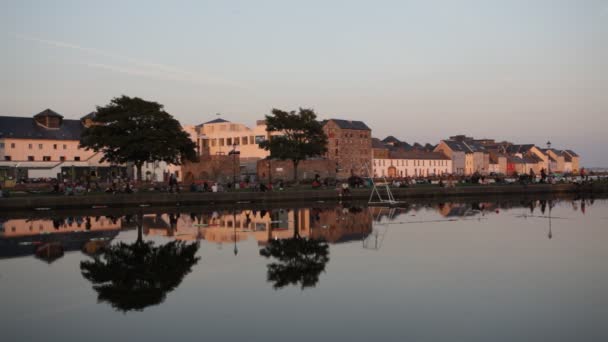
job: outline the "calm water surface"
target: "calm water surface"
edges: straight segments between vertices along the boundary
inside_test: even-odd
[[[318,204],[305,208],[285,208],[214,211],[207,209],[169,210],[139,209],[118,214],[100,209],[81,212],[80,216],[58,212],[24,214],[0,213],[0,339],[4,341],[113,341],[132,340],[161,341],[176,340],[239,341],[378,341],[608,341],[608,200],[576,199],[426,204],[412,203],[395,208]]]

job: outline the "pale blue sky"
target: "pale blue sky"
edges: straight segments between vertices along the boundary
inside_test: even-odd
[[[366,121],[380,139],[389,133],[405,140],[436,143],[439,139],[458,133],[541,144],[550,139],[556,148],[569,147],[582,154],[585,166],[608,166],[608,0],[398,1],[38,1],[0,1],[0,115],[27,116],[49,107],[74,119],[122,94],[157,101],[184,124],[196,124],[214,118],[217,111],[227,119],[252,124],[273,108],[294,109],[301,106],[314,108],[322,118],[336,117]]]

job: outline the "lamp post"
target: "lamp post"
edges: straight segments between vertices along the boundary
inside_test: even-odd
[[[236,155],[240,154],[240,152],[236,150],[236,143],[232,145],[233,147],[233,148],[229,153],[229,155],[232,155],[233,159],[233,189],[236,189]]]
[[[550,167],[551,162],[550,157],[549,151],[551,147],[551,142],[549,141],[548,140],[546,144],[547,146],[547,157],[548,163],[547,168],[548,174],[549,176],[551,172]]]

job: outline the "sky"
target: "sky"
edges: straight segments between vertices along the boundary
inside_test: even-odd
[[[391,134],[407,142],[435,143],[452,135],[461,134],[544,146],[549,139],[555,148],[570,148],[580,153],[584,166],[608,166],[608,0],[546,0],[344,1],[229,1],[54,1],[0,0],[0,115],[30,116],[49,107],[69,118],[79,118],[123,94],[158,102],[183,124],[198,124],[218,117],[251,125],[275,108],[293,110],[301,107],[314,109],[320,118],[339,118],[365,121],[379,139]]]

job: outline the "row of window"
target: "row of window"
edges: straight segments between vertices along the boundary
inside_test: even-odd
[[[443,170],[434,168],[431,173],[431,169],[421,169],[415,168],[412,176],[424,176],[444,174],[448,174],[448,169]],[[408,169],[398,171],[396,170],[391,171],[391,170],[386,171],[385,169],[381,169],[381,176],[385,177],[406,177],[410,176],[408,173]],[[373,175],[378,176],[376,168]]]
[[[428,160],[428,165],[425,160],[413,160],[412,166],[443,166],[447,166],[447,160]],[[389,165],[402,166],[409,166],[409,160],[395,159],[396,160],[391,160]],[[378,160],[378,163],[375,159],[372,164],[375,166],[386,166],[386,160]]]
[[[51,161],[51,157],[49,156],[43,156],[42,159],[42,161]],[[13,157],[9,156],[5,156],[4,159],[6,161],[11,161]],[[35,161],[35,157],[33,156],[28,156],[27,159],[29,161]],[[66,161],[66,157],[64,156],[60,156],[59,159],[59,161]],[[79,161],[81,160],[79,156],[75,156],[74,159],[74,161]]]
[[[227,138],[207,139],[202,139],[202,148],[221,146],[246,145],[253,144],[258,144],[266,139],[264,135],[260,135],[258,136],[247,136]]]
[[[28,149],[33,149],[34,144],[30,143],[28,145]],[[38,149],[42,149],[44,148],[44,144],[38,144]],[[11,143],[10,146],[10,148],[16,148],[16,143]],[[3,149],[5,148],[5,143],[0,143],[0,148]],[[58,144],[53,144],[53,149],[57,150],[58,148]],[[63,144],[62,147],[65,151],[67,148],[67,144]]]

